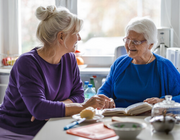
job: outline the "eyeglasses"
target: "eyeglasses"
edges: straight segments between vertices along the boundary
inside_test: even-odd
[[[132,42],[132,44],[137,45],[139,45],[148,40],[139,41],[133,40],[127,38],[123,38],[123,40],[124,42],[130,44],[128,43]]]

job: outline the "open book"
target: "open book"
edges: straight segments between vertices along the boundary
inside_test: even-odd
[[[111,108],[105,109],[102,111],[102,115],[106,116],[119,115],[136,115],[144,113],[151,110],[153,106],[151,104],[144,102],[138,102],[140,103],[136,103],[131,105],[126,108]]]

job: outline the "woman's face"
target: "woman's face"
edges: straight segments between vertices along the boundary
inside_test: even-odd
[[[134,59],[139,58],[146,57],[147,54],[150,50],[152,46],[153,45],[148,45],[148,44],[143,34],[135,32],[136,31],[129,31],[129,33],[127,37],[126,38],[131,41],[126,41],[125,46],[127,53],[129,56],[130,57]],[[143,41],[140,45],[136,45],[132,42],[135,41]]]
[[[66,38],[65,45],[66,49],[68,49],[68,52],[75,52],[76,48],[77,42],[81,40],[81,38],[79,34],[80,33],[69,33],[69,35],[67,35],[67,40]]]

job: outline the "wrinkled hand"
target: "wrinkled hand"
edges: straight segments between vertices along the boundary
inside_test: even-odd
[[[104,108],[115,108],[115,104],[113,99],[112,98],[108,98],[111,100],[105,100],[105,104]]]
[[[145,100],[143,101],[153,105],[159,102],[161,102],[165,99],[161,99],[159,98],[154,97],[152,98],[148,98]]]
[[[108,96],[102,95],[96,95],[92,97],[87,101],[88,102],[83,103],[84,108],[91,106],[91,107],[99,109],[103,109],[104,108],[106,104],[106,99],[109,103],[110,102],[110,98],[106,97]]]
[[[32,122],[36,119],[35,118],[33,115],[31,118],[31,122]],[[45,121],[48,121],[50,119],[45,119]]]

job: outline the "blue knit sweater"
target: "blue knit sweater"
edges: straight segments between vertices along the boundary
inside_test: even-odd
[[[159,77],[156,77],[160,79],[160,92],[162,93],[158,94],[162,96],[158,97],[159,98],[165,98],[165,95],[171,95],[173,96],[172,100],[173,100],[180,103],[180,74],[174,66],[169,60],[162,57],[156,54],[153,55],[156,57],[157,65],[158,73]],[[110,72],[108,75],[104,84],[99,88],[98,93],[99,94],[103,94],[111,98],[116,99],[118,99],[117,98],[114,93],[115,89],[115,85],[119,77],[126,69],[131,62],[132,60],[132,58],[127,55],[125,55],[120,57],[112,64]],[[132,89],[132,91],[134,90],[136,89]],[[128,89],[128,84],[127,87]]]

